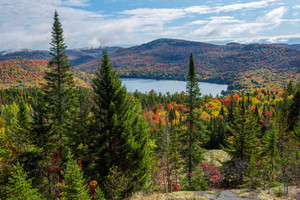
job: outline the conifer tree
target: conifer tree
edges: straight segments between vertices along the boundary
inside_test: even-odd
[[[290,105],[289,110],[289,114],[288,118],[289,124],[289,129],[292,130],[294,129],[295,123],[296,123],[298,119],[297,119],[300,113],[300,81],[296,86],[295,93],[293,94],[293,98]]]
[[[19,104],[19,109],[18,114],[17,116],[19,125],[23,128],[27,129],[28,127],[29,121],[30,123],[29,118],[29,110],[24,101],[23,98],[22,98]]]
[[[198,164],[200,156],[198,152],[194,151],[200,146],[194,144],[199,141],[199,137],[197,136],[199,132],[196,131],[196,117],[195,110],[197,101],[200,95],[201,95],[196,76],[194,60],[193,59],[193,55],[192,53],[190,54],[189,69],[187,77],[187,84],[186,88],[187,94],[187,107],[188,105],[187,123],[188,127],[186,139],[185,140],[187,141],[185,154],[186,154],[187,161],[186,159],[187,166],[188,180],[189,185],[191,185],[191,176],[193,169],[194,171],[195,164]]]
[[[72,112],[71,124],[70,131],[67,132],[68,140],[67,145],[71,150],[74,156],[81,161],[84,165],[90,161],[88,148],[91,143],[94,143],[90,139],[92,138],[91,134],[93,134],[90,129],[91,125],[91,101],[89,97],[90,91],[86,89],[78,88],[80,89],[76,89],[77,102],[75,103],[76,107]]]
[[[72,106],[73,95],[72,95],[75,85],[73,79],[73,73],[70,72],[71,68],[65,51],[67,47],[64,41],[62,25],[59,20],[57,11],[55,11],[54,16],[54,21],[52,29],[52,38],[50,44],[50,50],[49,54],[51,59],[48,65],[50,71],[46,72],[44,78],[46,83],[42,85],[44,93],[45,108],[46,108],[50,119],[52,122],[54,130],[55,128],[56,140],[61,144],[69,117],[69,112]]]
[[[299,143],[300,146],[300,113],[298,117],[298,122],[296,124],[294,128],[294,137],[297,143]]]
[[[16,131],[17,140],[19,144],[18,145],[23,149],[21,150],[26,150],[28,145],[29,145],[29,115],[29,110],[23,99],[23,97],[20,101],[19,106],[19,110],[17,115],[18,125],[15,131]]]
[[[245,173],[247,169],[247,166],[250,160],[251,156],[257,156],[258,152],[257,148],[258,142],[257,135],[260,131],[257,121],[253,115],[249,110],[245,110],[244,99],[242,99],[239,106],[237,111],[235,114],[235,118],[233,122],[226,128],[231,132],[232,136],[232,141],[228,144],[228,148],[224,149],[231,155],[231,160],[227,164],[228,170],[229,168],[229,173],[233,173],[235,177],[232,177],[232,180],[236,180],[239,185],[243,183]],[[236,171],[233,170],[236,169]]]
[[[117,72],[113,70],[107,52],[103,52],[101,67],[96,72],[95,78],[93,81],[93,100],[94,102],[93,113],[95,117],[95,123],[94,130],[96,131],[93,139],[95,142],[92,152],[94,152],[95,168],[95,174],[103,180],[109,173],[109,170],[114,166],[118,166],[118,169],[122,171],[130,181],[127,189],[127,195],[131,194],[134,191],[141,190],[143,188],[150,177],[150,169],[151,155],[150,142],[148,137],[149,133],[144,118],[141,114],[141,107],[128,95],[125,87],[121,85],[121,81]]]
[[[289,81],[289,82],[285,89],[286,89],[286,91],[287,95],[291,95],[295,92],[294,91],[293,85],[291,81]]]
[[[9,179],[9,183],[6,187],[8,198],[12,200],[41,200],[41,196],[38,192],[37,189],[33,189],[32,186],[32,180],[30,179],[27,180],[27,175],[19,163],[17,163],[15,167],[16,171],[12,171],[11,173],[11,177]]]
[[[270,130],[266,131],[262,139],[263,148],[262,157],[263,164],[265,165],[264,169],[268,172],[270,179],[270,181],[275,181],[275,176],[276,178],[275,171],[278,167],[279,161],[278,142],[278,137],[277,133],[278,131],[274,125]]]
[[[43,175],[42,179],[43,178],[47,180],[45,181],[40,181],[40,187],[43,188],[44,192],[48,198],[46,199],[53,199],[52,192],[52,191],[54,184],[47,170],[50,164],[50,153],[53,148],[54,144],[51,140],[53,132],[52,131],[51,125],[48,124],[45,117],[46,113],[43,105],[42,102],[38,102],[40,103],[36,105],[33,108],[34,112],[33,114],[32,121],[30,124],[30,141],[34,144],[36,148],[39,152],[41,158],[40,159],[36,164],[40,170]]]
[[[58,188],[60,192],[58,196],[60,197],[64,200],[88,200],[92,198],[89,195],[85,185],[84,184],[83,173],[82,173],[80,164],[76,163],[70,154],[68,156],[68,160],[66,166],[66,168],[63,173],[63,182],[57,184]]]

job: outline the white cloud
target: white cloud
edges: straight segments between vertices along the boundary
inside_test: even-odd
[[[188,7],[183,10],[188,13],[192,13],[205,14],[214,12],[213,9],[207,6],[190,6],[192,7]]]
[[[63,3],[61,4],[69,6],[84,7],[89,5],[88,1],[89,3],[89,0],[66,0],[61,2]]]
[[[282,18],[287,8],[281,7],[276,9],[272,10],[261,17],[258,17],[255,22],[247,22],[235,19],[231,16],[211,17],[209,22],[204,26],[193,31],[186,36],[193,37],[215,36],[220,37],[231,37],[243,35],[255,36],[257,34],[267,29],[271,29],[281,24],[283,20]]]
[[[195,20],[197,21],[193,21],[187,24],[191,25],[199,25],[206,24],[210,21],[206,20]]]
[[[215,8],[216,10],[216,12],[223,12],[236,11],[238,10],[262,8],[263,7],[269,6],[270,3],[277,1],[278,0],[262,0],[264,1],[260,1],[245,3],[234,4],[221,6]]]
[[[276,24],[280,24],[282,22],[282,18],[284,14],[287,10],[285,7],[280,7],[278,8],[273,10],[269,12],[264,16],[263,17],[259,17],[257,21],[263,23]]]
[[[154,9],[144,8],[140,8],[138,9],[130,10],[126,10],[122,12],[119,12],[122,14],[131,15],[144,20],[147,21],[144,23],[158,23],[161,21],[166,22],[164,21],[169,21],[183,17],[185,14],[182,9]]]
[[[300,5],[296,5],[292,7],[295,9],[300,9]]]

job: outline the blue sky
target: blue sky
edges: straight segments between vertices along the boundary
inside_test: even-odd
[[[25,48],[34,49],[48,49],[54,10],[58,11],[63,25],[66,42],[69,48],[78,48],[108,46],[130,46],[145,43],[160,38],[175,38],[219,44],[225,44],[229,42],[250,43],[300,43],[300,0],[295,0],[0,0],[0,50]]]

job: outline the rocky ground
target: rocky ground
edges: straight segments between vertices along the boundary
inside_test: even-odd
[[[290,186],[289,189],[289,194],[286,196],[279,197],[274,194],[274,190],[278,189],[278,187],[265,190],[261,190],[239,189],[230,190],[210,191],[183,191],[168,193],[156,193],[149,195],[137,194],[133,196],[130,200],[300,200],[300,187]]]

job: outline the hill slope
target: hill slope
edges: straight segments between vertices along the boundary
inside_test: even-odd
[[[281,47],[276,45],[260,44],[241,45],[236,43],[225,45],[218,45],[180,40],[166,39],[160,39],[144,44],[128,48],[119,49],[110,54],[114,66],[119,72],[122,77],[148,78],[159,79],[170,79],[185,80],[185,76],[187,71],[190,52],[193,52],[196,68],[197,76],[198,80],[216,83],[223,83],[230,84],[230,89],[246,89],[251,90],[254,88],[265,88],[272,89],[280,87],[290,81],[300,81],[300,52],[294,49]],[[94,60],[84,64],[74,67],[80,70],[91,72],[96,68],[98,61]]]
[[[39,87],[44,81],[43,77],[44,73],[47,69],[47,65],[48,61],[44,60],[32,59],[9,59],[11,60],[0,61],[0,89],[5,89],[11,87],[16,87],[20,88],[25,87]],[[90,76],[83,72],[75,72],[75,82],[77,86],[82,87],[90,87],[88,81],[90,80]]]
[[[251,44],[247,45],[243,45],[236,43],[232,43],[225,45],[216,45],[205,43],[171,39],[159,39],[148,43],[128,48],[112,47],[107,47],[95,49],[75,49],[67,50],[67,54],[69,58],[74,70],[82,80],[89,82],[90,76],[98,66],[99,61],[103,50],[107,50],[110,56],[114,66],[119,72],[121,77],[125,77],[185,80],[188,65],[189,53],[193,52],[198,80],[209,82],[230,84],[230,89],[244,89],[251,90],[254,88],[265,88],[272,89],[280,87],[290,81],[300,81],[300,51],[290,48],[284,48],[288,45]],[[49,60],[49,56],[47,51],[37,51],[25,50],[16,52],[0,52],[0,61],[11,59],[40,59]]]

